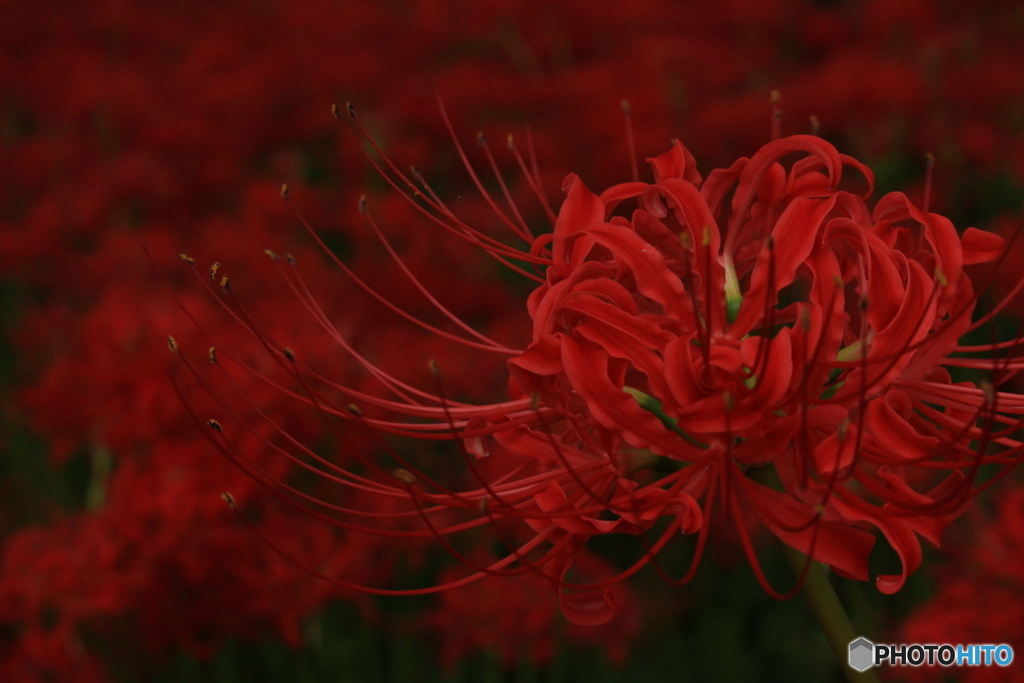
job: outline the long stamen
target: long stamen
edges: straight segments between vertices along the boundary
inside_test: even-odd
[[[635,143],[632,118],[632,108],[629,100],[622,100],[621,105],[625,122],[626,131],[627,149],[629,157],[633,182],[640,182]]]

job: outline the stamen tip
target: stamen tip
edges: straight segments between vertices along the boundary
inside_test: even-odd
[[[179,353],[179,347],[174,337],[168,334],[167,341],[168,345],[172,353],[177,354]]]
[[[360,214],[365,214],[367,209],[367,195],[363,194],[359,199],[358,204],[358,210]]]
[[[393,476],[400,481],[408,485],[412,485],[416,483],[416,479],[414,475],[406,469],[399,468],[392,472]]]
[[[280,192],[280,197],[287,202],[290,198],[290,194],[288,185],[286,183],[281,185]]]
[[[331,108],[332,115],[337,119],[340,119],[341,114],[340,109],[336,103],[332,103]]]
[[[221,263],[216,261],[212,263],[209,269],[209,278],[211,282],[215,281],[217,273],[220,267]]]
[[[279,257],[273,249],[268,248],[263,251],[272,261],[277,262],[279,261]]]
[[[288,347],[283,347],[282,352],[286,359],[291,362],[295,362],[295,356],[293,351]]]
[[[228,276],[224,275],[220,282],[220,286],[224,292],[229,292],[230,288],[230,281]]]
[[[428,359],[428,367],[431,373],[436,377],[440,376],[441,371],[438,362],[434,359]]]
[[[222,433],[223,431],[221,423],[215,419],[207,419],[208,426],[212,428],[219,433]]]
[[[628,99],[623,99],[620,104],[622,110],[624,114],[628,116],[632,114],[632,109],[631,104]]]
[[[210,346],[208,350],[208,357],[210,364],[217,364],[216,350],[216,346]]]
[[[185,253],[179,253],[178,255],[181,260],[184,261],[190,265],[194,265],[195,261],[192,257]]]
[[[349,101],[347,102],[346,103],[346,107],[350,116],[353,118],[357,117],[356,116],[356,112],[354,107],[350,101]]]
[[[234,510],[237,510],[237,504],[235,499],[231,493],[227,491],[222,491],[221,494],[222,500],[230,507]]]

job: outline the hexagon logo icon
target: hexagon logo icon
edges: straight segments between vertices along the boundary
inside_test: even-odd
[[[870,668],[874,665],[874,644],[862,636],[849,643],[848,663],[850,667],[859,672],[863,672]]]

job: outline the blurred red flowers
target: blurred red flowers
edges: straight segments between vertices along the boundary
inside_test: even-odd
[[[899,631],[904,642],[1007,643],[1017,652],[1024,651],[1024,643],[1019,626],[1024,616],[1024,489],[1016,488],[1002,494],[991,512],[972,515],[970,532],[958,540],[948,552],[950,563],[936,573],[937,589],[934,595],[914,612]],[[964,666],[960,671],[963,681],[970,683],[1024,680],[1020,667],[998,670]],[[933,668],[923,667],[905,672],[907,680],[933,680],[936,672]]]

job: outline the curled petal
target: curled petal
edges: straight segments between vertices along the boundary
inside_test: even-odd
[[[869,402],[864,420],[866,439],[894,461],[911,460],[927,457],[941,443],[936,436],[920,434],[910,423],[908,419],[912,413],[912,402],[905,392],[891,388],[883,397]]]
[[[562,611],[567,620],[574,624],[584,626],[596,626],[608,623],[615,617],[616,609],[611,586],[603,589],[575,590],[559,588],[559,603]]]
[[[566,179],[568,184],[567,197],[560,210],[554,228],[553,255],[555,268],[569,264],[566,252],[567,241],[570,236],[584,230],[587,226],[604,220],[605,206],[598,196],[589,191],[580,179],[574,175]]]
[[[750,332],[763,315],[767,298],[771,296],[773,301],[779,290],[793,282],[798,267],[805,262],[813,248],[823,220],[835,204],[834,198],[810,199],[799,198],[793,201],[776,223],[772,233],[775,249],[762,248],[736,320],[730,332],[733,337],[741,337]],[[768,291],[769,277],[772,281],[773,291]]]
[[[839,431],[828,436],[815,448],[814,455],[818,471],[822,474],[827,476],[837,471],[844,471],[852,464],[856,454],[857,438],[857,427],[851,423],[846,423],[846,427],[841,427]]]
[[[963,265],[969,265],[988,262],[996,259],[1004,248],[1005,240],[999,235],[969,227],[964,232],[961,242],[963,253]]]
[[[593,418],[604,427],[621,434],[626,441],[638,448],[650,448],[657,454],[696,457],[698,450],[686,444],[676,435],[669,431],[655,415],[639,406],[635,398],[614,384],[608,376],[608,354],[586,342],[565,338],[563,342],[563,360],[567,377],[574,388],[586,402]]]
[[[701,184],[701,177],[696,168],[696,161],[690,152],[684,147],[680,141],[676,140],[668,151],[656,157],[647,159],[653,168],[655,179],[655,184],[659,184],[668,179],[681,179],[699,188]]]
[[[743,490],[747,496],[760,498],[758,508],[771,511],[771,517],[762,514],[762,521],[775,535],[788,545],[831,567],[845,576],[865,581],[868,576],[867,560],[875,541],[874,537],[868,533],[837,521],[821,519],[808,526],[808,522],[815,514],[811,506],[799,502],[788,495],[745,478]],[[799,531],[790,531],[800,527]]]

